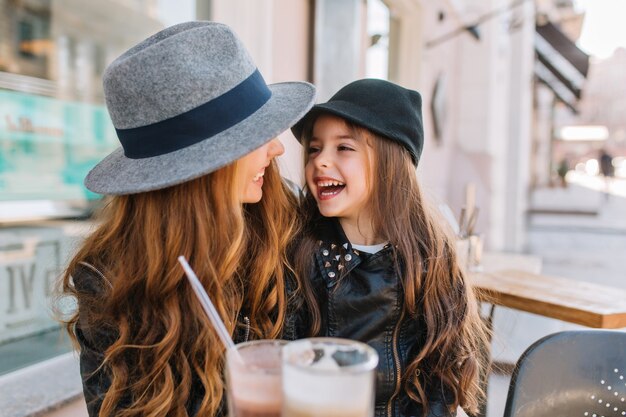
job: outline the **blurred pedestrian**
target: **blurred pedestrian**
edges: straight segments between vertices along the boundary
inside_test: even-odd
[[[614,167],[612,162],[613,160],[612,156],[604,148],[600,150],[599,159],[599,163],[600,171],[604,179],[605,197],[608,199],[610,195],[612,181],[614,174]]]
[[[566,176],[569,171],[569,163],[567,158],[563,157],[559,163],[557,167],[557,175],[559,176],[560,182],[561,187],[566,188],[567,186]]]
[[[80,347],[80,367],[89,416],[223,416],[223,347],[205,316],[176,258],[182,254],[189,260],[237,343],[250,338],[291,338],[295,332],[287,310],[287,287],[296,288],[287,278],[286,246],[296,227],[295,200],[280,177],[274,159],[285,151],[276,136],[298,120],[313,105],[315,90],[309,83],[296,82],[267,85],[236,35],[225,25],[209,22],[188,22],[162,30],[125,52],[108,67],[103,77],[106,103],[122,147],[101,161],[89,174],[84,182],[91,191],[111,196],[96,227],[73,258],[63,278],[63,292],[78,299],[77,311],[66,321],[67,330]]]

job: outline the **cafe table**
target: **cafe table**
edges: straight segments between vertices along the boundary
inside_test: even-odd
[[[517,310],[581,325],[593,328],[614,329],[626,327],[626,290],[592,283],[518,270],[509,269],[490,272],[475,272],[470,274],[478,299],[482,302],[490,303],[494,306],[502,306]],[[487,321],[490,323],[493,318],[493,308]]]

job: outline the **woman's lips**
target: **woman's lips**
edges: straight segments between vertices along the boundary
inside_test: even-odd
[[[260,171],[253,179],[253,183],[262,187],[263,183],[263,181],[264,171]]]

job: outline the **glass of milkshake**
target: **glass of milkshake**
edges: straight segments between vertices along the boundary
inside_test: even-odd
[[[237,344],[234,349],[227,351],[227,380],[229,417],[280,417],[282,406],[282,387],[281,382],[282,348],[288,342],[280,340],[260,340]]]
[[[378,355],[374,349],[363,343],[350,340],[334,338],[311,338],[291,342],[283,347],[283,417],[372,417],[374,413],[374,394],[375,370],[378,363]]]

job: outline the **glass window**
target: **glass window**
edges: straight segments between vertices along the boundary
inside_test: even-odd
[[[50,313],[52,287],[74,249],[90,228],[89,215],[100,198],[83,187],[84,176],[96,163],[119,145],[103,101],[101,77],[107,64],[127,48],[166,26],[195,18],[196,0],[113,0],[81,2],[66,0],[0,0],[0,375],[70,350],[71,346]]]
[[[34,0],[17,2],[4,0],[0,3],[6,3],[2,9],[5,15],[2,19],[3,27],[0,31],[0,38],[4,38],[6,42],[13,47],[0,49],[0,62],[4,70],[25,75],[48,79],[48,61],[50,50],[50,0]]]

